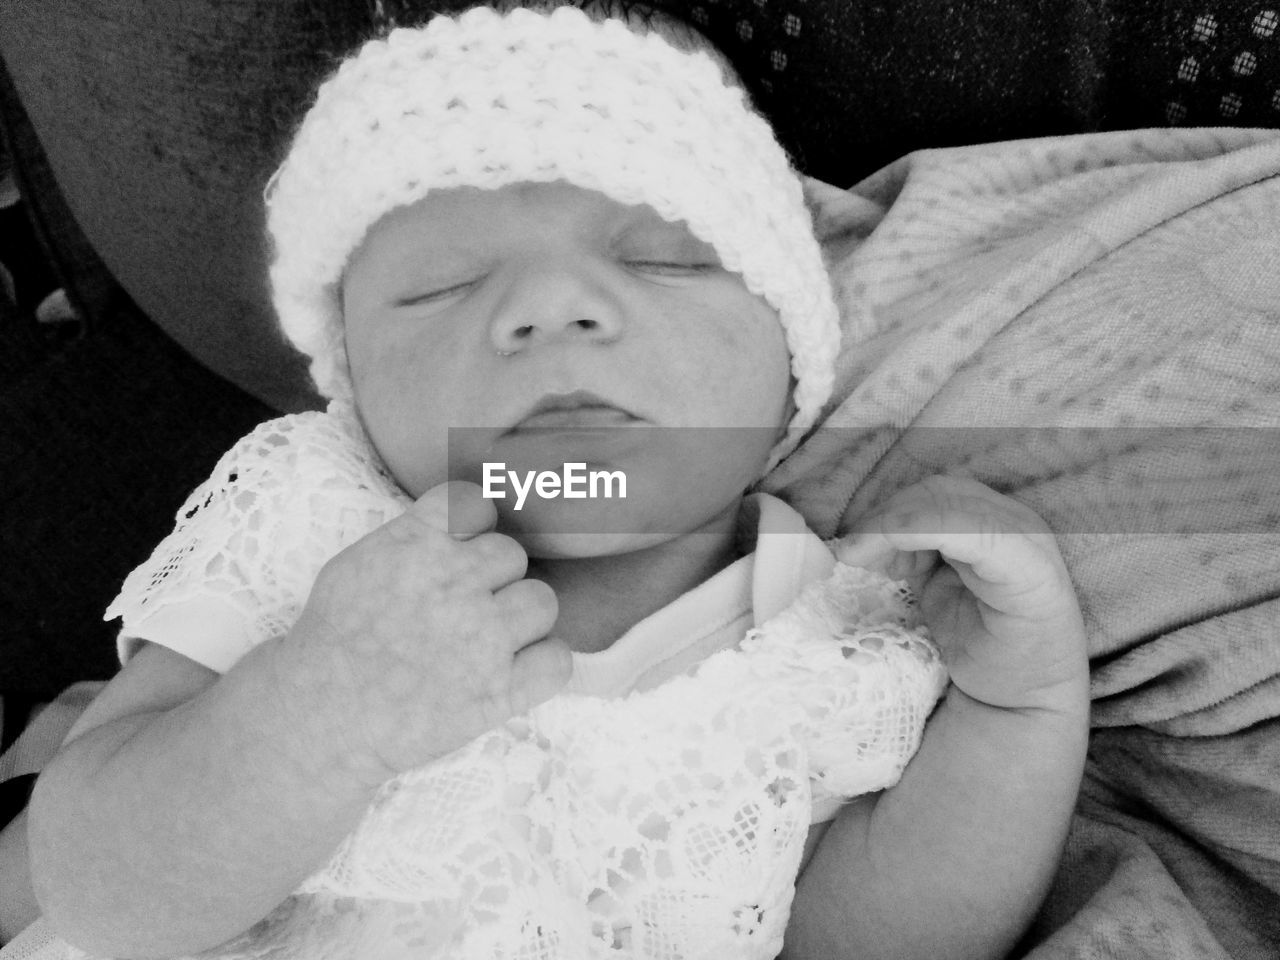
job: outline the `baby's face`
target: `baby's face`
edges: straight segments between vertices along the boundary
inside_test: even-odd
[[[356,252],[343,279],[343,304],[347,349],[358,408],[375,445],[400,484],[415,497],[448,478],[482,481],[486,463],[505,463],[508,470],[561,469],[564,462],[584,462],[590,470],[624,471],[628,498],[569,500],[529,496],[517,512],[510,480],[499,508],[504,523],[536,556],[617,552],[694,530],[735,507],[745,487],[758,477],[790,414],[789,354],[774,310],[719,264],[713,248],[645,206],[625,206],[597,193],[562,183],[439,191],[380,220]],[[568,535],[607,528],[615,533],[586,545]]]

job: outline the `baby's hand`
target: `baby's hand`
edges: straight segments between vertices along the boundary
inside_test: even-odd
[[[942,652],[956,687],[972,698],[995,707],[1078,711],[1087,706],[1088,669],[1083,621],[1072,585],[1052,532],[1031,509],[972,480],[937,475],[902,491],[851,527],[855,536],[838,551],[842,561],[879,570],[893,578],[907,580],[917,595],[924,620]]]
[[[410,509],[339,553],[321,570],[299,620],[278,648],[282,677],[303,710],[321,712],[326,736],[338,737],[346,746],[355,775],[371,785],[444,755],[559,692],[571,674],[571,656],[564,643],[547,637],[557,618],[557,600],[549,585],[524,578],[528,557],[515,539],[493,532],[497,517],[492,501],[483,499],[477,484],[453,482],[428,490]]]

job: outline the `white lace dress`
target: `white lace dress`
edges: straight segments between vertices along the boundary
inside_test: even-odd
[[[388,960],[412,957],[531,960],[603,958],[771,958],[780,951],[813,804],[889,787],[897,781],[946,682],[938,654],[919,626],[906,588],[865,571],[837,563],[831,577],[806,587],[792,605],[746,636],[738,648],[712,654],[694,672],[619,699],[563,694],[431,765],[389,781],[331,861],[273,913],[233,942],[202,956],[302,960]],[[220,635],[236,637],[226,667],[257,641],[287,627],[300,610],[315,573],[329,556],[403,509],[407,501],[383,471],[348,408],[288,417],[262,426],[233,449],[181,510],[177,529],[131,577],[109,614],[125,616],[125,637],[169,628],[164,619],[169,603],[204,604]],[[41,958],[89,956],[59,943]]]

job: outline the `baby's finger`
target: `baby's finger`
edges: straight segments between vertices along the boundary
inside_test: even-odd
[[[494,592],[499,618],[508,631],[511,650],[517,651],[544,638],[552,631],[558,617],[558,601],[553,589],[541,580],[521,579]]]
[[[430,488],[410,506],[407,515],[421,521],[439,531],[447,533],[456,539],[466,540],[493,529],[497,522],[497,512],[493,500],[484,499],[480,485],[467,481],[449,481]]]
[[[935,550],[903,551],[888,540],[882,533],[875,531],[866,531],[845,537],[836,547],[836,556],[840,562],[853,566],[875,571],[893,580],[906,581],[916,593],[927,576],[936,566],[939,560]]]
[[[998,492],[978,481],[965,477],[946,475],[935,475],[901,490],[874,511],[874,515],[923,512],[947,516],[959,526],[968,517],[983,525],[970,530],[974,532],[995,528],[1016,531],[1049,533],[1048,528],[1038,514],[1024,504]]]
[[[572,674],[572,656],[567,644],[556,638],[548,637],[521,649],[513,659],[510,678],[510,699],[514,715],[520,715],[559,693],[569,681]]]
[[[881,528],[877,531],[889,543],[903,551],[936,551],[945,559],[968,565],[977,577],[993,583],[1025,582],[1031,572],[1055,567],[1056,546],[1051,533],[1027,533],[1006,516],[981,510],[979,504],[971,504],[963,511],[938,511],[926,505],[881,515],[875,521]]]
[[[521,580],[527,571],[528,555],[518,542],[506,535],[491,531],[482,533],[459,545],[459,550],[466,554],[475,565],[477,581],[489,590],[494,591]]]
[[[1065,613],[1067,605],[1073,603],[1068,576],[1051,534],[1030,534],[1014,528],[996,518],[939,516],[929,511],[888,514],[884,520],[886,538],[903,550],[936,550],[974,596],[996,612],[1042,621],[1055,619]]]
[[[936,476],[900,492],[870,516],[860,519],[858,526],[902,551],[935,550],[955,567],[968,587],[981,599],[999,609],[1029,609],[1034,597],[1068,596],[1061,588],[1069,579],[1054,537],[1042,520],[1027,507],[973,480]]]
[[[841,562],[853,566],[876,571],[888,575],[887,570],[900,552],[882,535],[872,530],[863,530],[847,535],[838,542],[835,551],[837,559]]]

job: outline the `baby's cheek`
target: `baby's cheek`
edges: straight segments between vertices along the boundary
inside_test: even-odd
[[[436,452],[434,444],[428,444],[422,435],[399,433],[393,434],[384,428],[367,425],[367,432],[385,467],[400,488],[415,499],[433,487],[449,479],[447,468],[447,457]]]
[[[420,380],[402,374],[398,364],[389,360],[380,369],[377,376],[355,380],[356,406],[368,436],[387,469],[402,489],[416,498],[432,487],[449,479],[449,432],[447,426],[433,415],[439,408],[432,398],[424,395]]]
[[[742,290],[735,290],[732,295],[709,298],[700,311],[689,319],[690,328],[699,331],[703,352],[716,361],[717,367],[726,377],[786,375],[789,365],[789,354],[783,329],[776,312],[762,299]]]
[[[744,326],[738,333],[737,347],[729,353],[730,362],[723,364],[721,371],[723,388],[737,397],[744,416],[749,418],[747,422],[771,425],[786,421],[784,415],[792,395],[794,385],[790,367],[790,355],[779,325],[770,314],[768,326],[762,326],[759,322]]]

